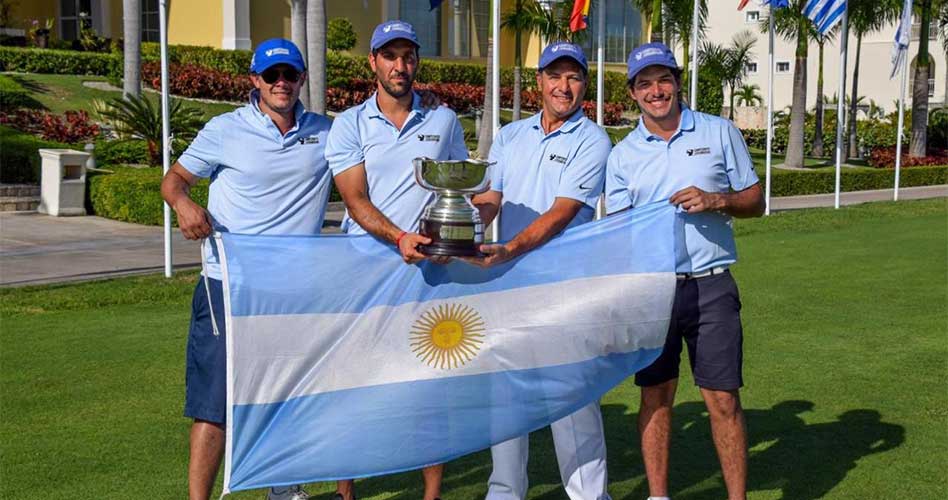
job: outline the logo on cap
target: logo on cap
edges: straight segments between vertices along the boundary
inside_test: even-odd
[[[269,49],[265,51],[265,53],[267,57],[271,57],[274,55],[289,55],[290,53],[288,49],[284,48],[275,48],[273,49]]]
[[[566,50],[570,52],[576,53],[577,49],[572,45],[566,44],[561,44],[563,45],[558,45],[551,48],[552,53],[553,52],[557,52],[560,50]]]
[[[636,60],[640,60],[645,57],[654,56],[661,56],[665,53],[661,49],[655,48],[649,48],[640,52],[635,55]]]
[[[383,28],[383,32],[388,33],[393,30],[406,32],[410,32],[412,30],[407,25],[398,23],[388,25]]]

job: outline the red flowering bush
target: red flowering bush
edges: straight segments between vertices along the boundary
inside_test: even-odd
[[[63,143],[77,143],[93,139],[100,134],[99,126],[91,121],[86,111],[67,111],[61,116],[42,110],[19,109],[12,112],[6,112],[0,113],[0,123],[42,138],[45,140]]]
[[[948,151],[930,148],[928,152],[930,155],[923,157],[912,157],[907,154],[904,147],[901,162],[901,167],[920,166],[948,165]],[[868,161],[868,163],[874,167],[881,168],[894,168],[896,155],[896,147],[879,147],[871,149]]]
[[[253,87],[247,75],[238,75],[191,64],[170,64],[169,69],[169,88],[171,94],[188,97],[240,102],[246,100]],[[161,89],[161,81],[160,62],[147,62],[142,65],[142,80],[155,89]]]

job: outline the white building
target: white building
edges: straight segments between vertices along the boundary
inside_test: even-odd
[[[768,8],[751,1],[743,11],[736,10],[737,2],[714,0],[709,9],[709,16],[704,39],[727,47],[735,34],[746,29],[752,32],[758,39],[744,84],[757,84],[765,104],[768,88],[768,34],[760,30],[760,22],[768,17]],[[891,54],[896,27],[894,23],[881,30],[864,36],[862,43],[858,95],[866,98],[859,104],[866,106],[872,100],[887,113],[895,111],[901,78],[899,74],[890,80]],[[774,110],[781,110],[791,105],[796,42],[785,40],[779,34],[775,37]],[[939,33],[933,21],[928,49],[932,60],[929,83],[929,108],[945,106],[948,89],[948,66]],[[838,92],[840,67],[839,35],[824,48],[824,95],[830,98]],[[807,109],[815,106],[818,63],[818,45],[811,42],[808,55],[807,72]],[[850,32],[846,84],[846,95],[851,94],[853,70],[855,65],[856,39]],[[913,36],[908,53],[913,68],[918,46],[919,24],[914,24]],[[910,109],[913,71],[910,67],[908,89],[906,95],[906,109]],[[725,88],[725,107],[729,97]]]

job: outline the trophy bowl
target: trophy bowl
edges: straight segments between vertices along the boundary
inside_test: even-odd
[[[482,160],[434,160],[427,158],[415,158],[413,163],[416,182],[423,188],[435,192],[436,199],[424,209],[419,224],[419,233],[431,239],[431,244],[419,246],[421,252],[429,255],[452,256],[481,256],[478,248],[484,241],[483,226],[478,210],[473,206],[470,199],[473,195],[486,191],[489,184],[489,173],[490,163]]]

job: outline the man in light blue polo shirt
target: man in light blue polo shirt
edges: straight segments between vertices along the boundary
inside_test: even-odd
[[[232,112],[215,117],[205,126],[163,179],[161,190],[164,199],[176,212],[180,228],[185,237],[192,240],[206,238],[214,231],[274,235],[312,235],[320,232],[330,189],[330,173],[324,152],[331,123],[328,117],[305,111],[298,98],[308,75],[300,51],[287,39],[270,39],[258,45],[251,63],[251,80],[255,88],[247,105]],[[225,446],[224,424],[226,412],[226,347],[221,267],[214,245],[204,246],[206,266],[194,292],[187,355],[185,416],[193,419],[190,437],[189,496],[192,500],[209,498]],[[189,189],[201,178],[211,178],[206,210],[190,198]],[[270,489],[268,496],[271,500],[300,500],[308,496],[298,487]]]
[[[413,27],[408,23],[396,20],[383,23],[376,27],[370,42],[369,64],[377,76],[377,92],[363,103],[347,110],[336,118],[328,138],[326,154],[337,187],[348,209],[341,227],[348,234],[370,234],[397,247],[406,263],[415,263],[427,257],[415,247],[430,243],[430,239],[417,233],[420,216],[425,206],[432,200],[434,194],[416,185],[412,160],[421,157],[444,160],[459,160],[469,158],[461,126],[454,112],[445,107],[427,108],[422,105],[422,98],[412,89],[419,62],[418,50],[420,45]],[[439,497],[443,465],[435,465],[423,469],[425,485],[424,500],[433,500]],[[344,500],[352,500],[354,496],[351,482],[338,488]]]
[[[500,212],[500,243],[481,246],[485,259],[464,259],[478,265],[489,266],[508,261],[543,244],[566,228],[592,221],[602,188],[605,165],[611,146],[608,136],[602,129],[585,117],[581,108],[587,84],[588,70],[586,58],[580,46],[558,41],[546,47],[541,56],[536,80],[543,102],[542,111],[532,117],[509,124],[500,131],[491,148],[488,160],[493,161],[490,191],[473,198],[486,225]],[[599,403],[595,402],[573,414],[553,423],[551,427],[562,481],[569,497],[574,500],[607,500],[606,452]],[[527,467],[529,443],[527,435],[492,446],[493,470],[489,480],[488,500],[525,499],[528,487]]]
[[[638,127],[617,145],[609,156],[606,180],[607,209],[609,214],[653,202],[670,202],[681,209],[676,241],[677,287],[671,322],[663,352],[653,364],[636,374],[636,383],[642,387],[639,424],[643,457],[652,500],[667,499],[671,414],[677,383],[682,343],[687,345],[693,376],[705,401],[729,499],[745,499],[747,445],[739,389],[742,385],[742,331],[738,290],[727,268],[737,260],[730,218],[761,216],[764,210],[763,196],[747,148],[739,131],[728,120],[690,110],[680,102],[681,74],[672,52],[663,43],[649,43],[632,50],[628,63],[629,93],[642,112]]]

